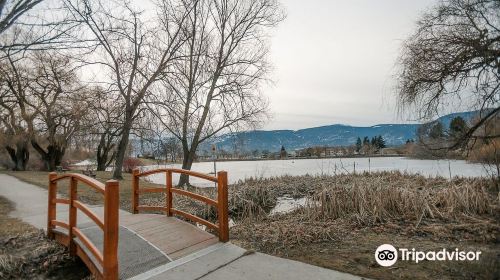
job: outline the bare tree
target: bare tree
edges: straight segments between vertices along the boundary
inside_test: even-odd
[[[1,117],[4,125],[10,133],[16,136],[16,156],[14,160],[13,156],[14,152],[12,148],[7,148],[11,157],[16,163],[16,169],[25,168],[25,162],[28,158],[26,143],[30,143],[39,154],[45,164],[46,170],[55,170],[56,166],[60,164],[70,137],[73,135],[78,126],[80,116],[83,109],[76,98],[79,94],[78,78],[68,59],[52,52],[32,52],[27,57],[6,54],[7,60],[0,68],[2,76],[1,82],[2,97],[0,101],[0,106],[4,108],[6,113]]]
[[[30,10],[36,5],[44,0],[0,0],[0,34],[7,30],[10,27],[25,13]]]
[[[39,0],[0,0],[0,50],[9,50],[10,55],[34,50],[39,51],[61,49],[72,49],[80,47],[80,44],[75,44],[74,37],[69,35],[80,26],[80,22],[72,20],[67,11],[62,6],[63,0],[51,0],[47,1]],[[1,60],[6,58],[0,55]]]
[[[7,152],[14,165],[14,170],[25,170],[29,159],[29,134],[26,122],[24,120],[21,115],[22,113],[21,109],[17,106],[17,100],[16,95],[19,89],[23,91],[23,84],[18,84],[18,82],[22,83],[25,81],[20,81],[18,77],[19,73],[12,72],[7,65],[3,65],[0,68],[0,108],[3,108],[0,111],[0,132],[4,135],[2,145]]]
[[[283,19],[284,15],[278,2],[274,0],[239,1],[227,0],[194,0],[181,2],[182,6],[174,9],[182,9],[188,12],[188,20],[178,23],[182,28],[183,36],[189,39],[179,50],[181,59],[175,60],[169,74],[155,89],[155,94],[151,95],[150,104],[151,111],[160,119],[173,136],[181,142],[183,151],[182,169],[190,169],[196,156],[196,152],[200,144],[216,134],[241,126],[255,126],[266,116],[267,102],[260,93],[259,89],[269,70],[266,58],[268,51],[266,29],[274,26]],[[167,16],[173,13],[171,5],[165,1],[160,5],[161,11]],[[189,184],[189,177],[182,175],[178,185]]]
[[[88,99],[86,103],[89,112],[83,118],[83,126],[79,133],[81,134],[94,136],[97,147],[95,147],[97,167],[97,171],[105,171],[116,158],[116,146],[122,130],[123,125],[122,116],[122,106],[120,97],[112,95],[112,93],[106,92],[103,88],[97,87],[89,90]]]
[[[161,143],[162,145],[163,154],[165,155],[165,159],[166,161],[170,160],[173,163],[177,162],[177,158],[182,154],[182,148],[178,139],[174,137],[168,137],[164,139],[163,138]]]
[[[171,15],[176,18],[163,17],[145,23],[143,19],[146,16],[129,2],[119,3],[113,1],[85,0],[79,1],[67,0],[66,4],[75,21],[79,21],[83,24],[82,29],[77,35],[80,42],[84,36],[88,36],[82,40],[89,43],[90,52],[84,56],[85,63],[102,66],[102,72],[108,75],[99,75],[99,82],[106,84],[121,97],[123,106],[123,126],[118,144],[113,178],[122,178],[122,170],[125,153],[129,143],[129,138],[134,122],[140,115],[140,107],[151,86],[165,75],[172,61],[176,59],[179,47],[184,43],[177,23],[183,23],[186,14],[178,13]],[[163,23],[158,26],[157,22]]]
[[[452,143],[446,146],[447,149],[454,149],[475,138],[497,138],[498,134],[485,136],[477,133],[479,129],[498,115],[500,108],[500,2],[496,0],[447,0],[441,2],[422,17],[418,23],[416,32],[404,43],[399,63],[400,71],[397,76],[398,84],[397,91],[401,108],[414,107],[422,119],[428,119],[437,114],[440,108],[451,100],[459,100],[480,111],[478,120],[465,132]]]
[[[85,99],[83,91],[71,62],[67,58],[59,56],[51,52],[35,52],[30,61],[35,68],[36,77],[30,85],[31,95],[29,104],[36,113],[36,117],[34,120],[34,126],[35,132],[31,138],[31,143],[34,149],[37,151],[44,162],[47,170],[55,170],[56,166],[61,165],[61,161],[67,147],[70,139],[79,128],[80,120],[85,113],[86,109],[82,101]]]
[[[34,72],[18,58],[9,54],[11,53],[6,53],[6,58],[0,65],[0,109],[0,118],[2,126],[2,131],[6,136],[3,145],[10,157],[14,165],[14,170],[25,170],[29,159],[29,143],[34,130],[33,126],[36,115],[36,111],[32,109],[29,102],[30,84]]]

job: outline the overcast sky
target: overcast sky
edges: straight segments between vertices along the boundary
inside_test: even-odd
[[[273,118],[263,129],[296,129],[341,123],[360,126],[365,126],[383,123],[401,123],[407,121],[397,115],[395,107],[395,95],[392,90],[394,67],[402,41],[414,30],[416,21],[424,10],[436,3],[436,0],[364,0],[350,1],[328,0],[281,0],[287,11],[287,18],[273,31],[270,59],[274,66],[272,77],[275,82],[274,86],[265,88],[264,93],[269,99]]]

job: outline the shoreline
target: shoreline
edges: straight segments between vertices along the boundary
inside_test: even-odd
[[[265,158],[243,159],[216,159],[216,162],[235,162],[256,161],[276,161],[295,160],[318,159],[328,159],[351,158],[383,158],[388,157],[386,158],[395,157],[407,157],[404,155],[391,154],[392,155],[358,155],[338,156],[316,157],[289,157],[281,159],[271,158]],[[203,160],[195,161],[195,163],[200,162],[213,162],[214,160],[212,159],[210,160]],[[182,163],[180,162],[174,162],[177,163]]]

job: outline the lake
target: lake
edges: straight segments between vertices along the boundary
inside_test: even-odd
[[[251,177],[256,178],[265,178],[284,175],[329,175],[357,171],[355,172],[368,171],[384,171],[397,170],[414,174],[418,173],[427,176],[442,176],[448,178],[451,176],[470,177],[476,177],[487,176],[491,170],[481,164],[469,163],[463,160],[421,160],[402,157],[377,157],[373,158],[343,158],[321,159],[300,159],[278,160],[246,161],[229,161],[216,163],[217,171],[224,170],[228,172],[229,183],[234,183]],[[204,173],[209,173],[214,171],[214,166],[213,162],[199,162],[193,164],[192,170]],[[152,182],[160,184],[165,184],[165,174],[155,174],[148,177]],[[142,170],[169,167],[181,168],[181,164],[170,164],[166,165],[143,166]],[[213,183],[207,183],[206,181],[191,178],[191,183],[195,185],[204,187],[213,186]],[[178,181],[178,175],[174,175],[174,182]]]

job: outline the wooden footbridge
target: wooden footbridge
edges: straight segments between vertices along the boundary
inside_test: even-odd
[[[229,241],[227,172],[222,171],[217,173],[216,177],[196,172],[179,169],[157,169],[144,172],[133,170],[132,213],[119,210],[119,182],[111,179],[104,184],[94,179],[81,174],[72,173],[59,175],[55,173],[49,173],[49,180],[47,235],[68,247],[70,254],[79,256],[97,279],[126,279],[142,274],[160,266],[195,253],[215,244]],[[217,200],[202,196],[198,194],[173,187],[172,178],[173,173],[184,174],[215,182],[217,186]],[[216,208],[219,222],[214,223],[175,208],[173,204],[173,195],[182,195],[205,203]],[[78,197],[79,182],[103,194],[103,207],[86,206]],[[140,188],[139,177],[151,175],[157,173],[166,173],[166,187],[156,188]],[[139,195],[143,193],[165,193],[166,206],[139,205]],[[69,198],[62,198],[57,196],[58,181],[70,180]],[[191,221],[199,223],[213,230],[218,236],[200,229],[192,224],[175,217],[179,216]],[[69,205],[69,217],[57,217],[58,204]],[[161,211],[165,214],[139,214],[140,211]]]

